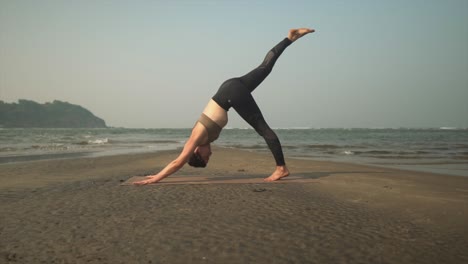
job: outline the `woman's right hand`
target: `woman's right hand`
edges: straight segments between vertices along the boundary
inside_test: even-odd
[[[150,176],[146,176],[147,179],[145,180],[139,181],[132,183],[135,185],[147,185],[145,184],[155,183],[161,180],[161,178],[156,175],[152,175]]]

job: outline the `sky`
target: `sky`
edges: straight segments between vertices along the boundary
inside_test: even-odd
[[[278,60],[272,72],[253,94],[267,121],[274,128],[345,128],[364,127],[368,128],[399,127],[421,128],[434,127],[468,127],[468,0],[435,0],[277,1],[178,1],[136,0],[130,1],[0,0],[0,100],[11,102],[26,98],[41,103],[59,100],[83,106],[105,121],[108,126],[135,128],[191,128],[210,99],[225,80],[243,75],[259,65],[268,51],[286,36],[291,27],[313,27],[317,32],[305,36],[288,47]],[[228,128],[244,128],[249,126],[230,109]]]

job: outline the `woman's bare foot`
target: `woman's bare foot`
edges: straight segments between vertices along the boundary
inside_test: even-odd
[[[315,30],[314,29],[304,28],[300,28],[298,29],[291,29],[289,30],[288,39],[289,39],[294,42],[295,41],[305,35],[309,33],[315,32]]]
[[[269,182],[275,181],[285,177],[289,176],[289,171],[286,166],[277,166],[275,171],[274,171],[272,175],[264,179],[264,181]]]

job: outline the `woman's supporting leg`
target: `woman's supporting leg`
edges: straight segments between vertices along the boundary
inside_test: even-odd
[[[259,108],[251,94],[246,89],[241,97],[233,98],[232,105],[238,114],[250,125],[254,128],[259,135],[263,137],[267,144],[274,157],[277,166],[284,166],[285,164],[284,156],[280,142],[275,132],[269,127],[264,118]],[[239,87],[238,90],[245,89],[245,87]]]
[[[284,50],[293,42],[287,38],[285,38],[269,51],[261,64],[256,68],[243,76],[239,78],[250,91],[251,92],[267,77],[272,70],[275,63]]]

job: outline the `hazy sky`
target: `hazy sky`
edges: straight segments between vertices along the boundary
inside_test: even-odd
[[[269,77],[253,93],[271,127],[439,127],[443,126],[468,127],[468,0],[443,0],[295,1],[148,1],[100,1],[0,0],[0,100],[11,102],[26,98],[42,103],[56,99],[84,106],[112,126],[155,128],[166,127],[192,127],[206,104],[224,80],[245,74],[260,63],[269,49],[284,38],[291,27],[312,27],[317,31],[294,43],[283,53]],[[248,127],[231,108],[228,127]]]

